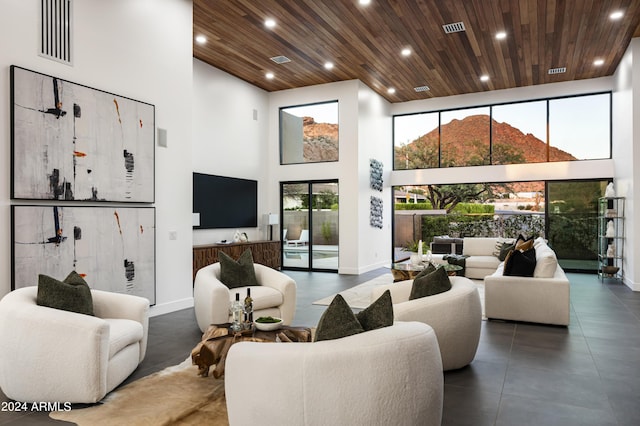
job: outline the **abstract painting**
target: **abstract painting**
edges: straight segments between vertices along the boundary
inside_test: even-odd
[[[12,210],[12,289],[37,285],[39,274],[45,274],[62,281],[73,269],[84,278],[91,288],[108,291],[136,295],[148,298],[151,304],[155,304],[155,207],[121,207],[39,206],[13,205]]]
[[[11,66],[11,118],[12,166],[11,199],[137,202],[154,203],[155,106],[18,67]]]

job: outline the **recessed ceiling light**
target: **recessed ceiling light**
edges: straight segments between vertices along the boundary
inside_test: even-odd
[[[268,79],[272,79],[274,78],[274,74],[270,72],[267,72],[265,75],[266,78]]]
[[[264,21],[264,25],[268,28],[272,28],[275,27],[276,23],[274,19],[269,18]]]
[[[505,39],[507,35],[506,32],[503,31],[501,32],[496,33],[495,38],[499,40]]]
[[[364,5],[368,5],[370,4],[370,0],[359,0],[359,4]]]
[[[479,77],[482,82],[490,81],[488,80],[490,79],[488,75],[483,75]]]
[[[327,62],[324,64],[324,68],[328,70],[329,70],[333,69],[334,65],[332,62]]]
[[[411,49],[407,48],[403,48],[401,52],[402,56],[404,56],[406,57],[411,55]]]
[[[601,66],[606,62],[602,59],[597,59],[592,63],[596,66]]]
[[[624,14],[622,11],[616,11],[610,14],[610,19],[614,20],[618,20],[622,18]]]
[[[396,89],[392,87],[390,88],[388,88],[387,93],[392,94],[394,94],[396,91]]]
[[[195,37],[195,41],[199,44],[202,44],[206,43],[207,40],[205,36],[203,35],[199,35]]]

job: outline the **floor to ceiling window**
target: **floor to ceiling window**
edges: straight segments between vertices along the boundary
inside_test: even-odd
[[[566,271],[597,272],[597,203],[609,181],[605,179],[591,180],[551,181],[443,185],[422,185],[394,187],[394,261],[400,261],[409,257],[408,247],[415,246],[416,241],[421,240],[428,246],[435,236],[447,236],[455,238],[474,237],[495,237],[514,238],[520,234],[527,236],[543,236],[556,253],[560,265]]]
[[[325,181],[281,182],[282,235],[282,265],[284,269],[323,271],[337,272],[338,268],[339,231],[338,222],[339,212],[338,195],[338,180]]]

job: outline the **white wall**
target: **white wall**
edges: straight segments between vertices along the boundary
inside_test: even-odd
[[[156,108],[156,126],[167,130],[168,148],[156,148],[156,306],[151,309],[152,315],[192,306],[191,251],[191,171],[192,9],[192,2],[187,0],[84,0],[74,2],[74,34],[73,67],[38,57],[39,0],[16,1],[0,0],[0,80],[0,124],[1,134],[0,221],[4,235],[10,235],[10,203],[9,196],[10,164],[9,81],[9,66],[15,64],[32,70],[153,104]],[[10,291],[11,270],[10,239],[6,237],[0,245],[0,296]],[[176,232],[177,240],[169,240],[169,232]]]
[[[358,269],[360,273],[390,264],[392,257],[391,228],[392,220],[392,196],[389,181],[390,173],[393,167],[393,152],[390,145],[392,138],[392,128],[390,112],[390,104],[366,85],[360,82],[358,93],[359,106],[358,111],[358,204],[359,208],[358,221]],[[383,229],[375,228],[370,225],[370,196],[374,196],[383,200]],[[375,159],[383,163],[383,191],[379,192],[370,188],[370,159]]]
[[[625,279],[625,284],[636,291],[640,291],[640,285],[635,266],[640,259],[640,252],[636,249],[635,224],[640,218],[640,212],[635,207],[635,201],[640,194],[640,185],[638,185],[638,174],[634,174],[634,164],[640,164],[640,152],[634,145],[634,140],[640,140],[640,115],[640,39],[633,39],[614,76],[616,84],[613,96],[613,159],[616,165],[615,182],[616,195],[626,197],[625,208],[625,233],[624,262],[623,267]]]
[[[277,208],[269,210],[267,199],[278,197],[278,191],[271,193],[273,186],[266,181],[267,165],[268,105],[268,96],[267,92],[193,58],[193,171],[203,173],[249,179],[258,180],[258,209],[259,219],[257,228],[240,228],[240,232],[246,232],[250,240],[259,240],[268,238],[266,227],[262,222],[264,213],[277,212]],[[217,229],[213,230],[193,230],[193,245],[210,244],[223,239],[231,240],[236,229]],[[254,110],[257,117],[254,121]]]
[[[373,192],[368,189],[369,177],[369,159],[372,155],[385,163],[384,149],[389,147],[391,128],[385,101],[357,80],[346,81],[269,93],[269,151],[268,155],[270,194],[279,194],[279,182],[330,179],[339,179],[339,231],[340,235],[339,250],[339,274],[358,274],[388,263],[388,252],[390,245],[390,229],[383,233],[369,226],[369,197]],[[329,101],[338,100],[339,106],[339,161],[323,163],[280,165],[279,157],[278,112],[281,107]],[[270,196],[270,211],[279,211],[279,196]],[[367,130],[362,125],[376,123]]]

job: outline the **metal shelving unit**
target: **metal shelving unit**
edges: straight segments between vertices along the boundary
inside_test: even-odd
[[[598,274],[601,280],[608,279],[624,280],[623,262],[624,258],[624,219],[625,197],[601,197],[598,202]]]

